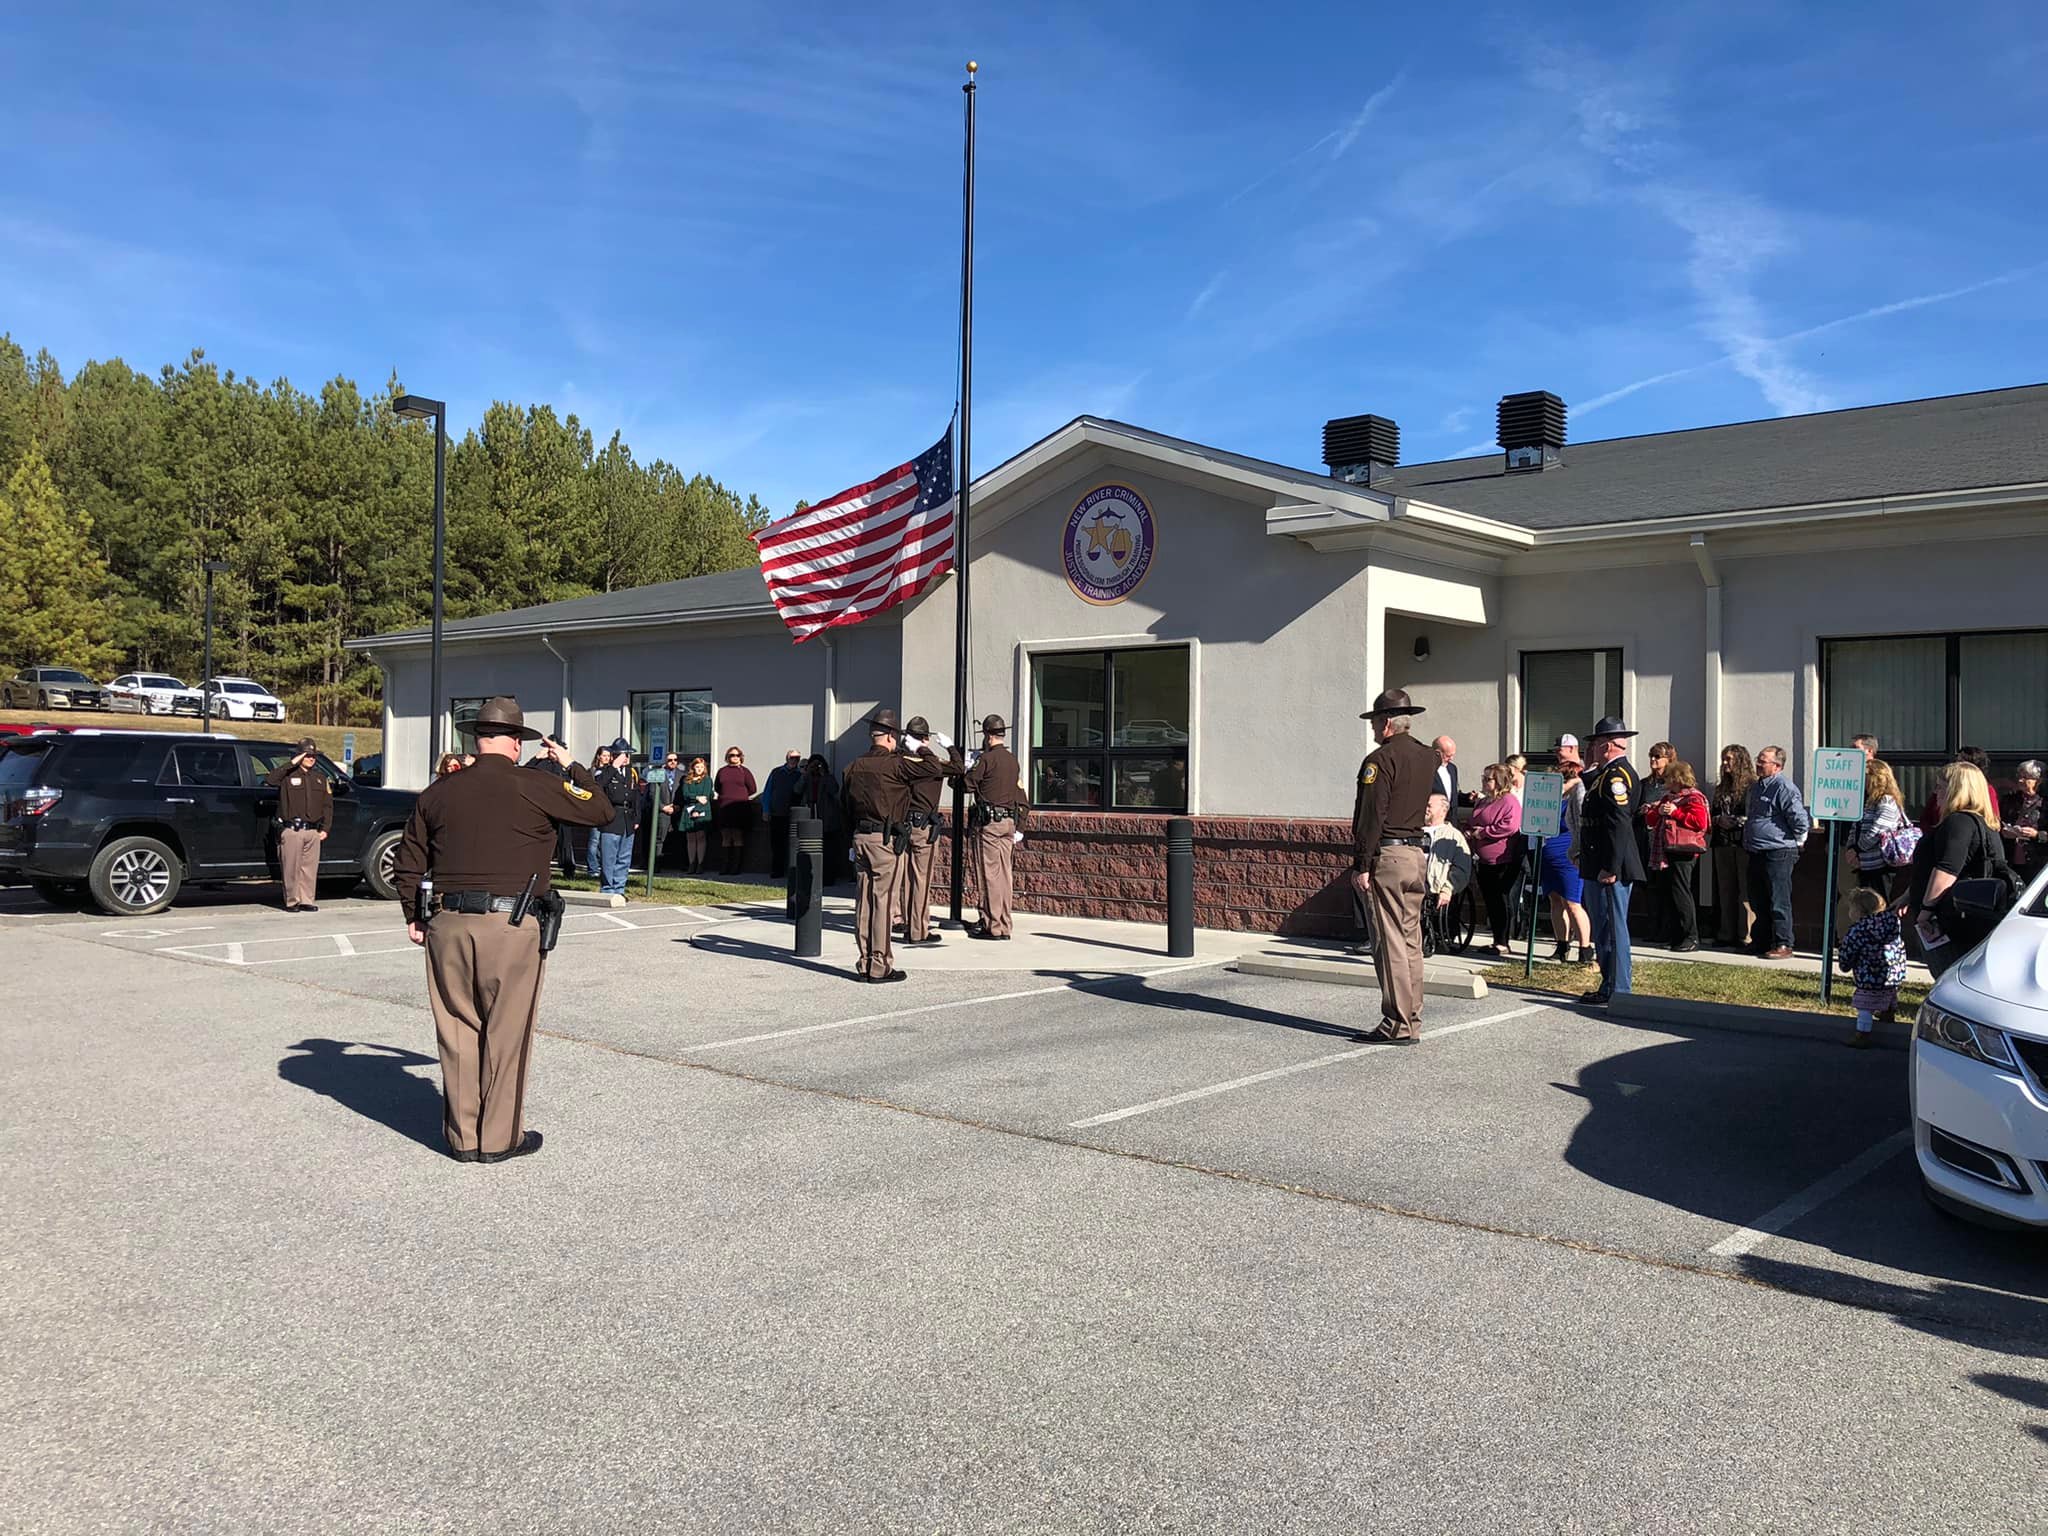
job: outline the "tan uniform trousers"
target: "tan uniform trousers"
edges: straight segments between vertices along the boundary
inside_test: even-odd
[[[1371,868],[1371,888],[1376,937],[1375,965],[1380,987],[1383,1025],[1390,1033],[1408,1037],[1419,1036],[1424,991],[1422,930],[1427,851],[1419,847],[1383,846],[1375,854]]]
[[[982,923],[990,934],[1005,938],[1012,933],[1012,874],[1013,832],[1018,829],[1014,819],[1004,819],[982,827],[976,835],[975,849],[977,877],[980,884],[980,910]]]
[[[900,863],[892,843],[880,833],[856,833],[852,842],[857,882],[856,922],[857,974],[864,977],[885,975],[893,968],[892,919]]]
[[[503,913],[477,914],[443,911],[431,918],[425,943],[429,998],[434,1018],[443,1079],[445,1132],[451,1151],[493,1154],[512,1150],[524,1138],[523,1108],[532,1038],[537,1017],[543,971],[538,922],[531,916],[515,929]]]
[[[284,906],[287,911],[316,904],[318,867],[322,843],[317,829],[279,828],[279,850]]]
[[[929,939],[932,880],[937,845],[933,827],[920,826],[909,829],[907,852],[901,857],[893,907],[895,919],[906,926],[906,941],[917,943]]]

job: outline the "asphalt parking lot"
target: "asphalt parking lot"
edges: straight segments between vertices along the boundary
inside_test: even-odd
[[[376,1527],[516,1519],[540,1529],[928,1530],[1539,1529],[2030,1529],[2048,1524],[2048,1246],[1957,1226],[1921,1203],[1904,1137],[1904,1057],[1747,1035],[1632,1027],[1515,996],[1430,1004],[1421,1048],[1362,1047],[1348,1036],[1374,995],[1159,961],[1138,973],[925,970],[897,988],[861,988],[731,913],[648,907],[576,914],[550,967],[528,1112],[548,1148],[504,1168],[459,1167],[440,1157],[438,1089],[418,960],[389,905],[357,900],[290,917],[231,893],[139,921],[56,913],[0,892],[0,948],[16,1007],[4,1035],[9,1205],[0,1520],[21,1530],[239,1522]]]

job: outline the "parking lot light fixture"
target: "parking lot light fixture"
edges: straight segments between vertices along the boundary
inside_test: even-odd
[[[230,568],[229,562],[217,560],[203,561],[204,583],[204,628],[201,694],[202,733],[210,733],[212,713],[209,685],[213,676],[213,582],[215,575],[227,572]]]
[[[442,695],[442,657],[444,598],[446,403],[415,394],[395,396],[391,408],[401,419],[420,420],[431,417],[435,422],[430,670],[430,721],[427,782],[431,784],[442,748],[445,701]]]

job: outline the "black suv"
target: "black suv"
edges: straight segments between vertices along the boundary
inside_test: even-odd
[[[0,883],[26,881],[51,904],[77,906],[89,899],[111,915],[141,915],[169,906],[185,880],[277,878],[276,792],[263,777],[294,754],[289,743],[241,740],[231,736],[158,732],[81,732],[9,738],[0,747]],[[320,885],[336,895],[364,880],[378,897],[395,899],[392,864],[400,835],[416,798],[412,792],[359,787],[323,756],[317,766],[333,783],[333,820],[320,862]]]

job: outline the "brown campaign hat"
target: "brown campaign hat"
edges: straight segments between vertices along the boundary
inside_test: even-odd
[[[896,712],[885,707],[876,709],[867,719],[871,732],[887,732],[893,734],[902,734],[902,729]]]
[[[523,741],[534,741],[542,739],[542,733],[525,725],[522,711],[515,698],[500,695],[487,700],[480,708],[470,724],[470,733],[480,737],[486,735],[512,735]]]
[[[1007,733],[1007,724],[999,714],[991,714],[980,722],[979,728],[985,735],[1001,735]]]
[[[906,733],[914,736],[925,737],[931,735],[931,729],[925,717],[919,716],[912,716],[905,726]]]
[[[1621,739],[1633,738],[1640,733],[1627,727],[1624,721],[1616,717],[1603,716],[1589,734],[1589,739],[1595,742],[1604,738]]]
[[[1388,689],[1381,692],[1374,701],[1372,709],[1360,715],[1361,719],[1371,720],[1418,715],[1426,711],[1423,707],[1412,704],[1407,693],[1400,689]]]
[[[295,750],[298,755],[310,752],[318,754],[319,748],[318,743],[308,735],[300,740]]]

